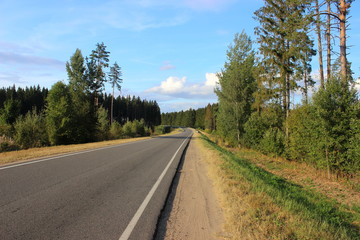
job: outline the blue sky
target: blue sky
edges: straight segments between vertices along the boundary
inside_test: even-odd
[[[98,42],[104,42],[110,52],[110,63],[116,62],[122,67],[123,75],[122,95],[134,95],[157,101],[163,112],[175,111],[201,107],[218,100],[213,92],[216,79],[215,73],[220,71],[226,59],[225,53],[235,34],[243,30],[255,40],[254,29],[258,24],[253,18],[253,12],[262,6],[263,0],[129,0],[70,0],[52,1],[2,0],[0,6],[0,87],[15,86],[25,87],[38,84],[49,88],[59,80],[67,81],[65,64],[78,47],[84,56],[88,56]],[[351,7],[351,25],[349,45],[352,45],[349,56],[356,78],[360,76],[360,6],[356,0]],[[313,68],[315,76],[318,67],[314,56]],[[110,87],[106,85],[106,91],[111,92]]]

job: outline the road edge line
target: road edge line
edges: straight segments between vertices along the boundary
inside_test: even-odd
[[[121,235],[119,239],[120,240],[128,240],[130,236],[141,216],[150,201],[161,182],[170,167],[178,153],[184,144],[192,135],[192,132],[182,143],[173,156],[159,177],[147,195],[142,203],[129,223]]]

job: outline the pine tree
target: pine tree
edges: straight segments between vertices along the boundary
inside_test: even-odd
[[[98,106],[99,102],[98,101],[98,95],[102,90],[104,86],[104,82],[106,81],[104,69],[105,68],[109,67],[109,56],[110,52],[106,51],[106,47],[103,42],[101,44],[99,43],[96,44],[96,49],[92,51],[91,55],[90,56],[90,60],[89,65],[91,69],[91,71],[94,75],[94,81],[92,84],[92,88],[95,94],[95,106]]]
[[[112,91],[111,108],[111,114],[110,123],[111,125],[113,121],[113,117],[114,99],[114,94],[115,86],[120,92],[121,90],[121,85],[120,85],[123,81],[122,77],[121,79],[122,74],[121,69],[117,63],[115,62],[113,66],[111,68],[110,66],[109,81],[112,87]]]

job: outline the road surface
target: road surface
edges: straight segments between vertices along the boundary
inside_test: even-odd
[[[164,204],[173,177],[184,149],[192,132],[189,129],[180,134],[156,138],[94,150],[31,162],[0,167],[0,239],[4,240],[17,239],[78,239],[104,239],[109,240],[124,239],[152,239],[160,212]]]

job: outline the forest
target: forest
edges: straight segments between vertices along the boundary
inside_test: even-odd
[[[253,48],[254,43],[244,31],[235,36],[226,53],[227,60],[218,75],[219,83],[215,91],[218,98],[218,103],[196,110],[162,114],[162,124],[186,126],[201,128],[218,136],[226,145],[256,149],[266,154],[283,157],[295,161],[304,162],[331,173],[348,177],[358,173],[360,169],[360,104],[350,63],[347,58],[347,47],[346,43],[351,1],[325,1],[321,3],[317,0],[313,1],[279,0],[265,0],[264,5],[254,13],[259,25],[255,28],[257,50]],[[313,77],[311,65],[312,57],[318,55],[319,69],[319,76]],[[326,48],[326,67],[324,66],[323,52]],[[302,96],[302,100],[294,100],[296,96]],[[313,43],[317,41],[317,49]]]
[[[9,87],[0,89],[0,152],[14,150],[53,145],[72,144],[128,137],[142,136],[149,135],[155,131],[155,126],[159,125],[161,120],[159,107],[156,101],[142,100],[138,97],[122,96],[115,97],[115,89],[121,90],[122,76],[121,67],[115,62],[112,67],[108,65],[110,52],[106,51],[106,45],[98,43],[89,58],[82,55],[81,50],[77,49],[66,65],[69,83],[61,81],[56,83],[49,89],[34,86],[23,88]],[[107,80],[112,87],[112,94],[104,93],[104,84]],[[105,72],[106,68],[110,68],[109,73]]]

